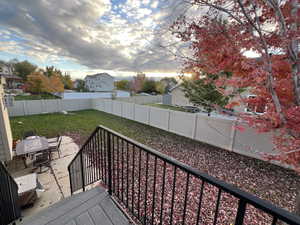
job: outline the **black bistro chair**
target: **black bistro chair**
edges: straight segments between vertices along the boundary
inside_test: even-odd
[[[32,136],[36,136],[37,135],[35,131],[32,130],[24,132],[23,137],[23,139],[27,139],[25,138]]]
[[[38,173],[47,172],[50,167],[50,155],[48,151],[44,152],[36,153],[34,156],[33,166],[35,167],[39,167],[40,168],[40,172]],[[45,171],[42,170],[43,166],[47,168]]]
[[[50,157],[51,160],[51,153],[56,152],[57,152],[60,159],[61,153],[60,148],[62,140],[62,137],[59,137],[57,142],[48,142],[49,145]]]

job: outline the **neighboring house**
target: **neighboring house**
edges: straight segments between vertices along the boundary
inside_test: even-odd
[[[0,73],[3,74],[13,74],[14,71],[12,66],[10,64],[0,63]]]
[[[170,90],[171,99],[172,105],[183,106],[193,106],[193,105],[185,95],[181,84],[178,84]],[[255,107],[250,105],[245,105],[241,104],[239,105],[234,107],[234,112],[239,112],[237,113],[245,112],[249,112],[262,113],[263,110],[260,108]],[[247,90],[240,94],[242,98],[251,98],[256,97],[249,92]],[[229,101],[238,101],[238,97],[234,97],[234,98]]]
[[[10,64],[6,64],[2,63],[1,65],[0,63],[0,73],[1,77],[4,77],[6,81],[6,83],[4,87],[7,89],[15,89],[19,88],[19,87],[22,83],[22,78],[19,77],[14,74],[14,72],[13,68]]]
[[[22,78],[19,77],[13,74],[0,74],[1,76],[5,78],[6,82],[5,88],[8,89],[19,89],[22,84]]]
[[[183,106],[193,106],[193,105],[185,95],[181,84],[177,84],[176,86],[171,89],[170,88],[170,93],[172,97],[172,105]]]
[[[4,95],[4,90],[3,86],[5,85],[5,80],[1,75],[0,80],[0,161],[8,161],[12,159],[12,136],[9,118],[8,112],[8,108],[5,106]]]
[[[106,73],[98,73],[100,74],[91,75],[87,75],[85,78],[85,86],[89,91],[94,92],[110,92],[114,90],[114,77]]]

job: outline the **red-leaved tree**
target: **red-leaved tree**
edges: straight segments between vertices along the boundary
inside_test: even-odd
[[[291,165],[300,173],[300,64],[299,57],[300,19],[299,0],[185,0],[186,3],[199,10],[196,16],[185,15],[180,17],[171,28],[174,34],[183,41],[189,43],[193,56],[185,58],[185,70],[197,73],[203,71],[209,74],[218,74],[224,71],[232,72],[232,77],[228,78],[222,77],[213,82],[218,86],[233,87],[226,92],[239,88],[246,88],[257,97],[250,99],[240,99],[236,102],[232,102],[228,107],[238,104],[247,104],[249,100],[253,104],[265,107],[265,113],[260,115],[249,115],[243,114],[239,116],[251,126],[256,128],[261,132],[273,132],[275,145],[279,153],[268,155],[268,157]],[[255,53],[256,58],[250,58],[248,53]],[[298,204],[298,214],[300,214],[300,201]]]

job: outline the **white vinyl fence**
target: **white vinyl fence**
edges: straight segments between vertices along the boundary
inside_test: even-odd
[[[102,101],[104,98],[89,98],[87,99],[62,99],[40,100],[34,100],[14,101],[12,105],[8,107],[10,117],[11,116],[19,116],[50,113],[65,111],[76,111],[88,109],[92,109],[92,101]],[[131,97],[119,98],[117,99],[126,102],[133,102],[139,104],[157,103],[162,101],[162,95],[156,96],[137,96]]]
[[[63,110],[68,111],[75,111],[87,109],[94,109],[105,112],[155,127],[183,136],[231,151],[244,155],[256,158],[261,159],[259,152],[269,153],[273,153],[273,145],[271,139],[271,134],[267,133],[257,133],[251,128],[247,128],[244,132],[238,131],[235,127],[238,122],[233,118],[210,116],[198,113],[196,114],[176,111],[147,106],[133,103],[133,102],[144,103],[161,102],[162,96],[140,96],[133,99],[122,98],[123,101],[107,99],[70,99],[62,100],[58,99],[54,100],[15,101],[13,107],[8,107],[10,116],[17,116],[38,114],[58,112]]]
[[[258,133],[244,124],[245,130],[242,132],[236,129],[237,122],[235,118],[218,117],[208,116],[204,114],[197,113],[197,114],[183,112],[164,109],[160,109],[160,108],[126,102],[122,102],[114,100],[100,100],[92,100],[92,107],[97,110],[109,113],[145,124],[155,127],[183,136],[231,151],[244,155],[256,158],[261,159],[259,152],[269,153],[273,153],[273,146],[270,133]]]

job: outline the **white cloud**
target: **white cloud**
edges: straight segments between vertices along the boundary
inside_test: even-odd
[[[128,0],[125,4],[117,6],[112,6],[110,0],[38,0],[28,0],[24,1],[14,0],[2,0],[0,3],[0,34],[13,35],[21,40],[11,43],[2,44],[1,49],[10,52],[32,56],[44,62],[50,61],[71,60],[92,69],[135,71],[174,71],[179,66],[172,55],[160,46],[173,38],[165,34],[163,35],[157,33],[156,27],[167,27],[176,16],[170,17],[171,14],[177,14],[173,7],[174,3],[181,0],[175,0],[170,3],[170,7],[167,7],[158,13],[153,13],[152,8],[157,8],[159,2],[156,0],[152,1],[148,0]],[[121,10],[125,14],[119,14],[117,10]],[[4,40],[0,39],[0,43],[4,43]]]

